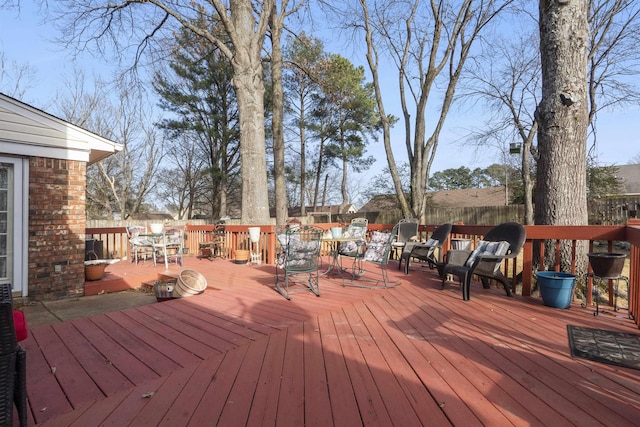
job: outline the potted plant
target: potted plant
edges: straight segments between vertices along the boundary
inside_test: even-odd
[[[85,281],[94,281],[102,279],[104,276],[105,270],[107,266],[114,263],[120,260],[106,259],[99,259],[97,260],[88,260],[84,262],[85,266]]]

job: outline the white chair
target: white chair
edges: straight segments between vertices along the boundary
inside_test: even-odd
[[[130,262],[134,262],[138,263],[141,254],[146,262],[148,254],[153,260],[155,266],[156,262],[155,255],[156,249],[153,241],[149,238],[142,236],[148,232],[145,226],[130,226],[126,228],[127,235],[129,242],[129,250]]]
[[[164,257],[165,266],[168,270],[168,264],[172,259],[181,266],[183,266],[184,231],[184,229],[179,227],[170,227],[163,230],[162,237],[157,245]]]

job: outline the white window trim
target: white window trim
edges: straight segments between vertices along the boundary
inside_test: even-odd
[[[29,222],[28,218],[29,170],[29,162],[27,158],[17,157],[10,157],[0,156],[0,163],[12,164],[14,171],[14,175],[13,190],[14,194],[13,207],[13,276],[12,283],[13,291],[19,292],[22,297],[28,296],[28,232]]]

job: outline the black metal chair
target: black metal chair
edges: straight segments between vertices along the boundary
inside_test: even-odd
[[[404,274],[408,276],[409,270],[409,266],[411,259],[418,259],[427,262],[430,268],[432,269],[437,266],[438,261],[435,257],[435,251],[443,246],[444,242],[448,239],[452,229],[452,224],[448,223],[441,225],[435,229],[430,238],[427,242],[421,243],[407,242],[399,259],[398,268],[400,270],[404,260]]]
[[[17,409],[20,426],[27,426],[26,379],[26,352],[17,342],[13,316],[13,309],[11,289],[11,284],[0,284],[0,425],[13,426],[13,406]]]
[[[448,273],[460,279],[463,297],[465,301],[470,299],[470,283],[473,275],[480,277],[484,288],[489,288],[489,279],[498,280],[504,286],[507,296],[511,296],[511,286],[508,279],[500,272],[500,267],[503,260],[516,258],[520,252],[526,239],[526,232],[524,226],[515,222],[508,222],[499,225],[490,230],[477,245],[475,250],[467,257],[463,265],[451,263],[444,264],[442,278],[442,287],[444,288]],[[450,256],[456,256],[455,251],[449,251]],[[464,251],[467,255],[470,251]]]

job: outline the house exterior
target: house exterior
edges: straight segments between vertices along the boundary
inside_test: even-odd
[[[121,150],[124,146],[94,134],[15,99],[0,93],[0,283],[11,283],[14,295],[32,300],[58,299],[84,293],[84,273],[86,177],[87,166]]]
[[[503,206],[508,205],[509,196],[504,186],[498,186],[496,187],[459,189],[451,190],[446,190],[428,193],[429,202],[428,203],[429,207],[446,208],[476,207],[499,206]],[[376,212],[400,209],[395,194],[377,195],[367,202],[358,212],[364,213],[369,212]]]
[[[622,187],[620,192],[622,196],[631,197],[640,197],[640,164],[631,164],[627,165],[622,165],[616,166],[616,171],[615,176],[620,182]]]

